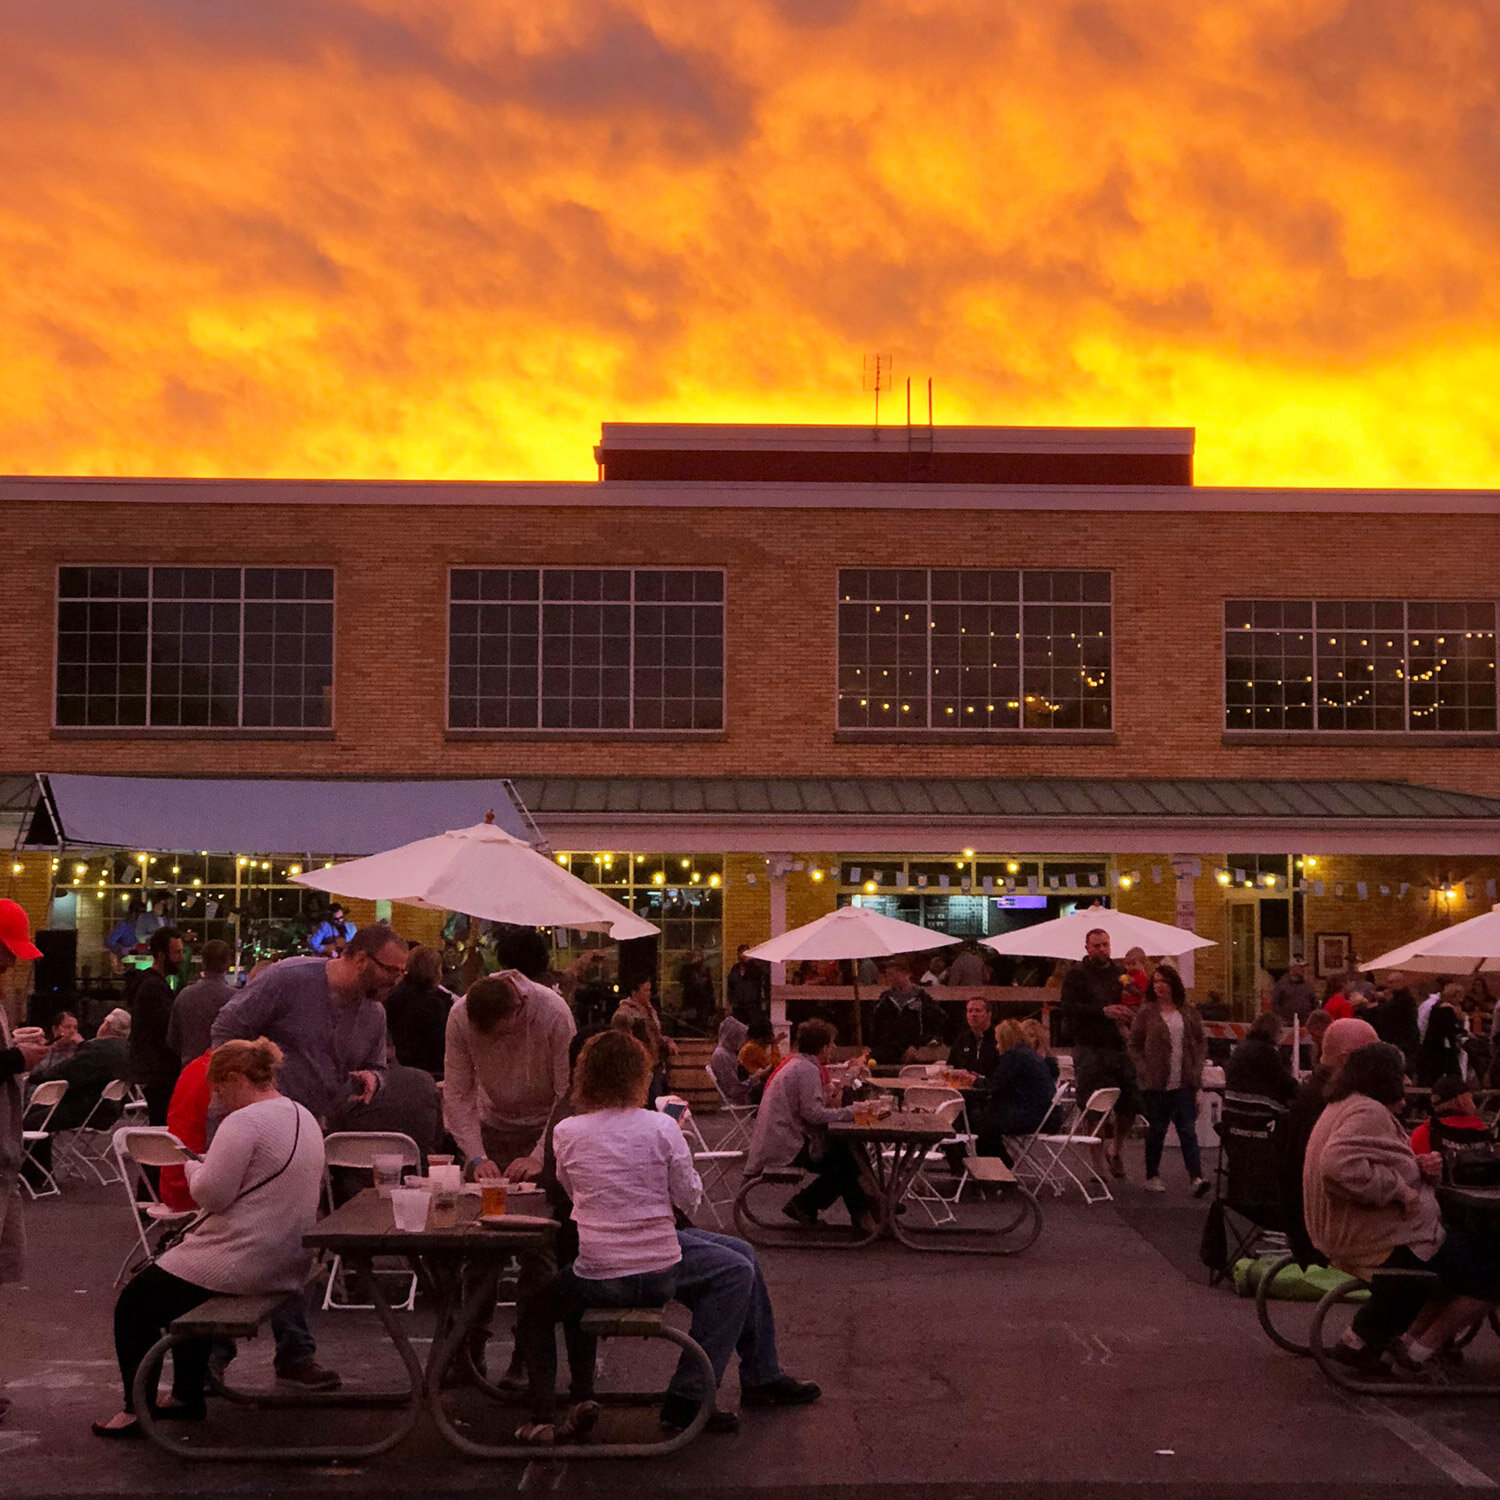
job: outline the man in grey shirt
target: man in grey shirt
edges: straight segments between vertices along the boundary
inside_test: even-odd
[[[374,1097],[386,1068],[387,1039],[383,1001],[404,973],[408,945],[386,925],[376,925],[359,930],[338,958],[286,958],[263,973],[223,1007],[212,1026],[212,1044],[264,1036],[278,1045],[285,1056],[278,1083],[281,1092],[309,1110],[323,1124],[355,1101],[368,1104]],[[338,1376],[315,1362],[316,1344],[307,1323],[305,1301],[300,1297],[286,1303],[271,1319],[276,1342],[275,1370],[278,1382],[306,1389],[333,1389],[341,1383]]]
[[[204,944],[201,957],[202,971],[201,978],[180,990],[173,1003],[167,1031],[167,1044],[176,1051],[184,1066],[208,1050],[212,1042],[212,1027],[220,1012],[235,993],[226,978],[233,959],[233,950],[230,944],[220,939],[213,939]]]
[[[1272,987],[1270,1001],[1272,1011],[1289,1026],[1295,1018],[1303,1023],[1317,1005],[1316,992],[1312,983],[1306,978],[1305,965],[1299,957],[1292,957],[1286,970]]]
[[[280,961],[247,986],[221,1010],[211,1029],[212,1044],[264,1036],[279,1045],[284,1055],[279,1089],[323,1121],[340,1112],[352,1096],[367,1104],[374,1095],[386,1066],[386,1023],[382,1002],[403,975],[408,945],[387,926],[375,925],[358,931],[341,956],[332,959],[292,958]]]

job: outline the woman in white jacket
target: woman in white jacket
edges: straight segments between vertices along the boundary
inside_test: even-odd
[[[133,1407],[133,1384],[141,1360],[174,1319],[218,1294],[300,1293],[312,1261],[301,1241],[315,1220],[324,1167],[323,1141],[316,1121],[306,1109],[280,1094],[275,1083],[283,1054],[265,1037],[255,1041],[230,1041],[214,1050],[208,1068],[208,1083],[224,1117],[204,1158],[186,1164],[187,1187],[202,1211],[184,1238],[131,1279],[120,1295],[114,1313],[114,1337],[124,1392],[124,1410],[92,1429],[100,1438],[141,1438]],[[155,1410],[183,1421],[203,1418],[208,1342],[177,1345],[173,1355],[173,1403]]]

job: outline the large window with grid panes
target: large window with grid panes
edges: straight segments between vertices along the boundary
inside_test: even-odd
[[[1109,730],[1112,726],[1112,588],[1110,572],[1095,570],[965,569],[849,569],[840,569],[838,615],[838,725],[842,730]]]
[[[1227,730],[1491,734],[1497,731],[1496,610],[1495,601],[1311,600],[1227,600],[1224,612],[1225,725]]]
[[[448,721],[453,730],[660,732],[686,734],[723,731],[724,722],[725,581],[722,569],[688,569],[488,567],[450,570]]]
[[[60,727],[296,730],[332,727],[334,574],[331,568],[63,566],[58,570],[55,723]]]

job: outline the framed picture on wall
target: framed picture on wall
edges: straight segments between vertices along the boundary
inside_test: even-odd
[[[1352,954],[1352,939],[1349,933],[1318,932],[1315,939],[1315,951],[1316,973],[1319,978],[1327,978],[1345,972],[1350,965]]]

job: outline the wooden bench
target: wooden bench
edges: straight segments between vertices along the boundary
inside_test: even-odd
[[[802,1168],[789,1167],[771,1167],[763,1170],[752,1180],[773,1184],[795,1185],[803,1181],[806,1174]]]
[[[271,1315],[289,1299],[290,1294],[282,1292],[258,1295],[222,1295],[211,1298],[190,1311],[173,1320],[170,1330],[175,1334],[196,1338],[253,1338]]]
[[[663,1336],[664,1322],[664,1308],[622,1308],[618,1309],[592,1309],[584,1313],[581,1324],[584,1332],[599,1337],[617,1336],[650,1338]]]

